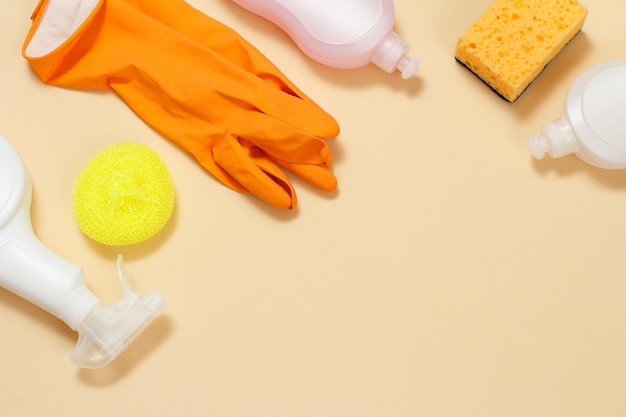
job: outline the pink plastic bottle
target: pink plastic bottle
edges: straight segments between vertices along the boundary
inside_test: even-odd
[[[390,73],[396,70],[400,70],[404,79],[408,79],[416,73],[419,65],[419,59],[407,57],[409,46],[393,30],[395,11],[393,0],[232,0],[237,4],[269,20],[281,28],[288,34],[304,53],[314,60],[326,65],[339,68],[356,68],[372,63]]]

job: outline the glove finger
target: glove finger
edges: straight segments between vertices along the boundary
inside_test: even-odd
[[[340,131],[337,121],[317,104],[300,92],[287,92],[278,89],[264,82],[265,89],[259,95],[255,95],[251,104],[257,107],[261,112],[266,114],[297,130],[308,133],[309,135],[321,138],[332,138],[337,136]]]
[[[213,154],[210,150],[190,150],[187,148],[183,148],[191,153],[202,167],[204,168],[223,184],[236,191],[244,193],[250,193],[250,191],[242,185],[231,175],[228,172],[215,162]]]
[[[214,161],[239,183],[249,191],[268,203],[278,208],[293,209],[297,202],[295,191],[284,173],[258,148],[252,145],[242,145],[235,136],[229,135],[213,149]]]
[[[337,187],[337,180],[334,174],[330,171],[329,166],[326,165],[296,164],[283,161],[275,161],[280,165],[290,172],[317,188],[324,191],[334,191]]]
[[[256,164],[259,168],[271,178],[285,189],[289,188],[292,202],[291,208],[295,207],[297,203],[297,198],[296,193],[286,175],[276,162],[258,147],[247,141],[240,139],[239,142],[246,153]]]
[[[299,164],[309,164],[313,165],[324,164],[329,165],[332,159],[328,146],[324,140],[293,128],[263,113],[251,111],[245,115],[243,120],[233,130],[236,135],[255,144],[274,159]]]

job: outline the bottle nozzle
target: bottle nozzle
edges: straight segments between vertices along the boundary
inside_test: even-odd
[[[549,142],[545,137],[537,136],[530,136],[529,139],[528,146],[529,150],[534,157],[539,160],[542,159],[545,153],[549,152],[550,148]]]
[[[407,43],[400,38],[395,32],[391,32],[377,47],[371,59],[371,62],[387,72],[390,73],[397,69],[401,70],[403,79],[411,78],[417,71],[420,63],[419,58],[413,58],[406,56],[409,48]]]
[[[579,145],[568,121],[563,116],[561,118],[548,123],[542,127],[542,136],[533,136],[529,137],[528,144],[529,150],[536,159],[541,159],[546,152],[553,158],[561,157],[579,151]]]
[[[397,66],[399,70],[401,70],[403,79],[407,79],[411,77],[417,73],[420,63],[419,58],[412,58],[404,56],[398,64]]]
[[[84,368],[99,368],[109,363],[128,347],[150,324],[162,311],[165,306],[165,300],[157,291],[143,297],[135,290],[126,271],[123,266],[123,260],[121,255],[117,258],[118,272],[123,288],[124,299],[106,307],[98,307],[86,316],[77,328],[79,339],[71,355],[72,361]]]

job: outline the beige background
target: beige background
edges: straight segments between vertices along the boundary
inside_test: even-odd
[[[626,57],[623,2],[612,0],[587,0],[589,14],[582,32],[513,105],[502,100],[452,58],[456,39],[491,3],[487,0],[396,0],[396,29],[423,61],[419,77],[406,82],[375,67],[339,71],[308,60],[280,30],[227,0],[192,0],[191,4],[238,30],[339,121],[343,132],[331,144],[340,190],[327,196],[294,179],[300,202],[295,212],[281,211],[223,187],[182,151],[154,133],[112,93],[79,92],[42,85],[19,54],[36,0],[3,1],[0,6],[0,132],[14,144],[28,167],[34,184],[33,223],[40,240],[61,256],[84,267],[89,286],[106,304],[121,298],[113,261],[121,252],[140,292],[160,291],[169,302],[163,316],[114,363],[96,372],[77,369],[68,359],[77,337],[63,322],[4,290],[0,290],[0,410],[4,416],[106,416],[367,417],[371,416],[486,417],[626,416],[626,171],[608,171],[590,167],[573,156],[534,161],[527,150],[527,137],[560,115],[564,97],[573,80],[590,65]],[[78,171],[99,149],[127,139],[153,146],[169,166],[178,192],[174,218],[160,235],[142,244],[120,249],[93,243],[78,230],[71,213],[72,186]]]

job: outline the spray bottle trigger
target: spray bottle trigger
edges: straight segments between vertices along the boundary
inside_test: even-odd
[[[105,307],[97,307],[86,316],[77,328],[79,339],[71,355],[72,361],[84,368],[99,368],[108,364],[127,348],[160,314],[165,306],[165,301],[161,294],[154,292],[142,297],[132,285],[128,274],[123,266],[123,260],[121,254],[117,260],[119,277],[123,287],[124,299]]]

